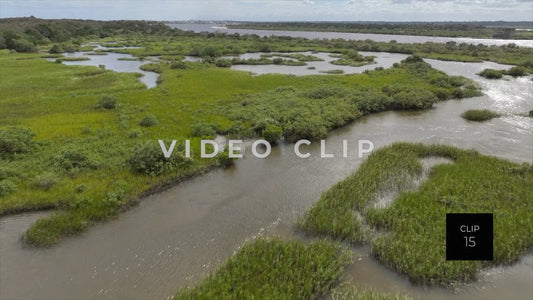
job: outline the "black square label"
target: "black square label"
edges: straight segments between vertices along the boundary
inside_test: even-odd
[[[483,213],[477,213],[473,214],[467,213],[451,213],[446,215],[446,260],[493,260],[493,214]]]

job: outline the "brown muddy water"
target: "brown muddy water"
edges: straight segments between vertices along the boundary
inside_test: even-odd
[[[450,144],[463,148],[474,148],[481,152],[518,162],[531,161],[533,150],[533,119],[516,115],[533,109],[532,94],[533,82],[528,78],[509,79],[489,81],[474,74],[486,68],[505,69],[509,67],[492,63],[464,63],[427,60],[435,67],[448,73],[473,78],[482,85],[485,96],[440,103],[430,110],[417,112],[386,112],[367,116],[350,125],[330,133],[327,139],[327,151],[336,154],[334,158],[320,159],[320,143],[313,143],[308,149],[313,156],[304,160],[295,156],[292,145],[282,145],[272,149],[272,153],[267,159],[258,159],[247,153],[230,169],[213,171],[146,198],[136,207],[112,220],[93,227],[80,235],[67,238],[55,247],[44,249],[23,248],[19,238],[32,222],[47,213],[24,214],[0,218],[0,299],[163,299],[173,296],[178,288],[194,283],[221,264],[245,242],[259,235],[293,236],[292,224],[332,185],[357,169],[362,160],[357,155],[357,140],[368,139],[378,148],[397,141]],[[533,296],[533,256],[529,255],[513,266],[483,270],[479,282],[459,287],[455,292],[440,288],[426,288],[410,284],[408,280],[382,266],[369,255],[368,248],[355,248],[355,262],[344,274],[360,288],[370,287],[381,291],[406,293],[417,299],[518,299]],[[506,115],[483,123],[468,122],[460,117],[461,112],[474,108],[490,108]],[[349,140],[349,158],[342,158],[342,140]]]

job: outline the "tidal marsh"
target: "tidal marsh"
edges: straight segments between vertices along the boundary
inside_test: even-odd
[[[528,163],[520,165],[490,156],[484,156],[472,150],[463,150],[449,146],[397,143],[372,153],[356,172],[324,193],[320,199],[308,212],[299,224],[310,235],[328,236],[354,243],[369,243],[375,257],[389,267],[407,275],[413,282],[449,285],[455,282],[475,280],[480,268],[496,265],[513,263],[533,248],[533,215],[530,208],[533,200],[533,167]],[[487,212],[494,213],[494,261],[445,261],[445,215],[452,213],[478,213]],[[421,174],[422,169],[419,159],[430,156],[443,157],[453,160],[454,164],[446,164],[433,167],[427,180],[414,191],[406,191],[409,184]],[[394,188],[404,191],[387,208],[378,208],[373,205],[378,193]]]
[[[256,135],[278,137],[279,133],[289,140],[306,136],[313,139],[323,137],[328,131],[345,124],[363,114],[390,109],[412,109],[429,108],[434,101],[452,98],[455,90],[462,90],[465,95],[477,95],[480,91],[471,81],[458,77],[450,77],[420,61],[401,64],[393,69],[339,77],[318,76],[294,77],[274,74],[254,77],[247,73],[234,71],[204,63],[183,62],[183,68],[174,68],[172,63],[150,63],[143,67],[160,72],[160,85],[156,88],[147,90],[136,80],[137,74],[117,73],[94,67],[55,64],[38,58],[39,54],[15,54],[3,53],[0,57],[3,78],[0,105],[5,114],[1,122],[4,127],[14,124],[31,129],[37,146],[32,150],[3,160],[2,167],[9,176],[4,179],[5,192],[0,201],[0,214],[10,214],[25,211],[54,208],[57,213],[34,224],[24,236],[27,243],[46,246],[58,242],[62,237],[84,229],[90,225],[115,215],[135,202],[141,194],[205,171],[217,165],[227,165],[228,160],[223,157],[212,159],[197,159],[199,153],[193,153],[193,163],[168,169],[156,176],[136,173],[127,163],[136,147],[150,141],[154,143],[159,139],[187,138],[193,136],[193,125],[206,124],[217,133],[243,137]],[[310,111],[325,103],[319,99],[331,98],[349,107],[347,116],[328,113],[305,122],[298,114],[288,117],[289,123],[267,117],[262,124],[259,119],[248,120],[249,113],[265,104],[260,100],[272,97],[278,88],[303,96],[303,108]],[[47,190],[37,189],[29,182],[45,173],[52,172],[57,182]],[[417,89],[430,89],[412,102],[403,96]],[[360,100],[375,89],[381,102],[369,103]],[[191,138],[193,149],[198,149],[200,137]],[[332,86],[332,91],[315,90],[316,86]],[[32,97],[37,91],[42,95],[37,99]],[[288,98],[280,97],[278,101],[285,103]],[[80,193],[77,187],[81,185],[85,187]],[[246,108],[241,105],[246,102],[251,103]],[[269,111],[276,109],[270,104]],[[117,182],[125,183],[118,187]]]

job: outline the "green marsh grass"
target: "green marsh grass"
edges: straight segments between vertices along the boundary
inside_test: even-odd
[[[328,294],[330,290],[342,275],[345,265],[351,261],[351,252],[345,247],[333,242],[325,240],[316,241],[306,244],[300,241],[285,241],[262,238],[246,244],[221,267],[194,286],[180,290],[174,299],[315,299]]]
[[[528,162],[521,166],[498,158],[482,155],[472,150],[463,150],[449,146],[397,143],[373,152],[357,171],[324,193],[320,199],[306,214],[299,224],[308,234],[333,237],[355,243],[370,243],[373,255],[389,267],[407,275],[413,282],[448,285],[454,282],[474,280],[480,268],[496,265],[513,263],[533,248],[533,214],[530,208],[533,203],[533,167]],[[494,261],[445,261],[445,219],[446,213],[494,213]],[[401,189],[422,173],[422,167],[418,159],[427,157],[443,157],[453,160],[453,164],[438,165],[432,168],[426,181],[422,183],[416,191],[404,191],[387,208],[375,208],[374,204],[378,193],[397,187]],[[376,235],[377,229],[381,234]]]
[[[344,283],[339,286],[332,289],[330,297],[331,297],[331,300],[411,300],[412,298],[403,295],[395,294],[384,293],[373,290],[366,289],[362,290],[354,286],[349,284]]]
[[[502,116],[498,113],[487,109],[480,110],[476,110],[474,109],[472,110],[468,110],[461,114],[461,117],[467,120],[471,121],[475,121],[480,122],[485,121]]]

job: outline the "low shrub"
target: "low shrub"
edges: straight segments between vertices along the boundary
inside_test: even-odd
[[[504,72],[500,70],[491,69],[487,68],[488,69],[485,69],[477,75],[484,77],[488,79],[499,79],[503,77]]]
[[[0,181],[0,196],[5,196],[13,192],[17,189],[16,185],[12,180],[8,179],[5,179]]]
[[[199,137],[203,137],[214,136],[216,133],[216,126],[211,124],[202,123],[198,123],[192,126],[192,136]]]
[[[53,158],[53,162],[60,170],[65,171],[70,173],[74,173],[85,170],[92,169],[97,169],[100,165],[100,160],[95,154],[91,153],[84,149],[75,147],[71,147],[67,149],[62,151],[58,155]]]
[[[505,71],[505,74],[515,77],[517,77],[526,76],[528,73],[528,69],[522,66],[515,66],[509,69],[510,70]]]
[[[131,157],[127,161],[128,165],[135,173],[147,175],[156,176],[189,165],[192,161],[191,159],[185,158],[182,152],[184,148],[183,144],[177,144],[171,157],[166,159],[163,152],[158,144],[153,142],[148,142],[143,144],[138,145],[133,149]]]
[[[17,153],[26,153],[31,151],[35,146],[35,142],[32,140],[35,136],[31,129],[24,127],[12,126],[0,130],[0,158],[4,158],[9,157]]]
[[[185,62],[178,60],[174,61],[173,61],[170,66],[171,69],[187,69],[187,64]]]
[[[117,104],[117,98],[114,96],[103,95],[100,99],[98,104],[97,107],[97,108],[110,109],[115,109]]]
[[[43,173],[43,174],[36,176],[33,181],[33,184],[35,188],[43,190],[48,190],[52,188],[57,182],[57,180],[58,180],[56,175],[52,173]]]
[[[424,62],[423,58],[417,55],[412,55],[402,60],[402,63],[413,63]]]
[[[60,44],[54,44],[49,51],[49,53],[63,53],[64,51]]]
[[[276,143],[277,140],[281,139],[283,134],[283,130],[281,126],[279,126],[271,124],[267,124],[264,130],[263,131],[263,135],[264,139],[268,141],[270,143]]]
[[[217,158],[217,164],[222,167],[225,168],[232,166],[234,164],[235,158],[230,158],[228,148],[226,147],[223,151],[218,154],[216,158]]]
[[[144,117],[139,123],[140,126],[147,127],[155,126],[155,125],[159,124],[159,122],[157,118],[155,116],[151,115],[148,115]]]

